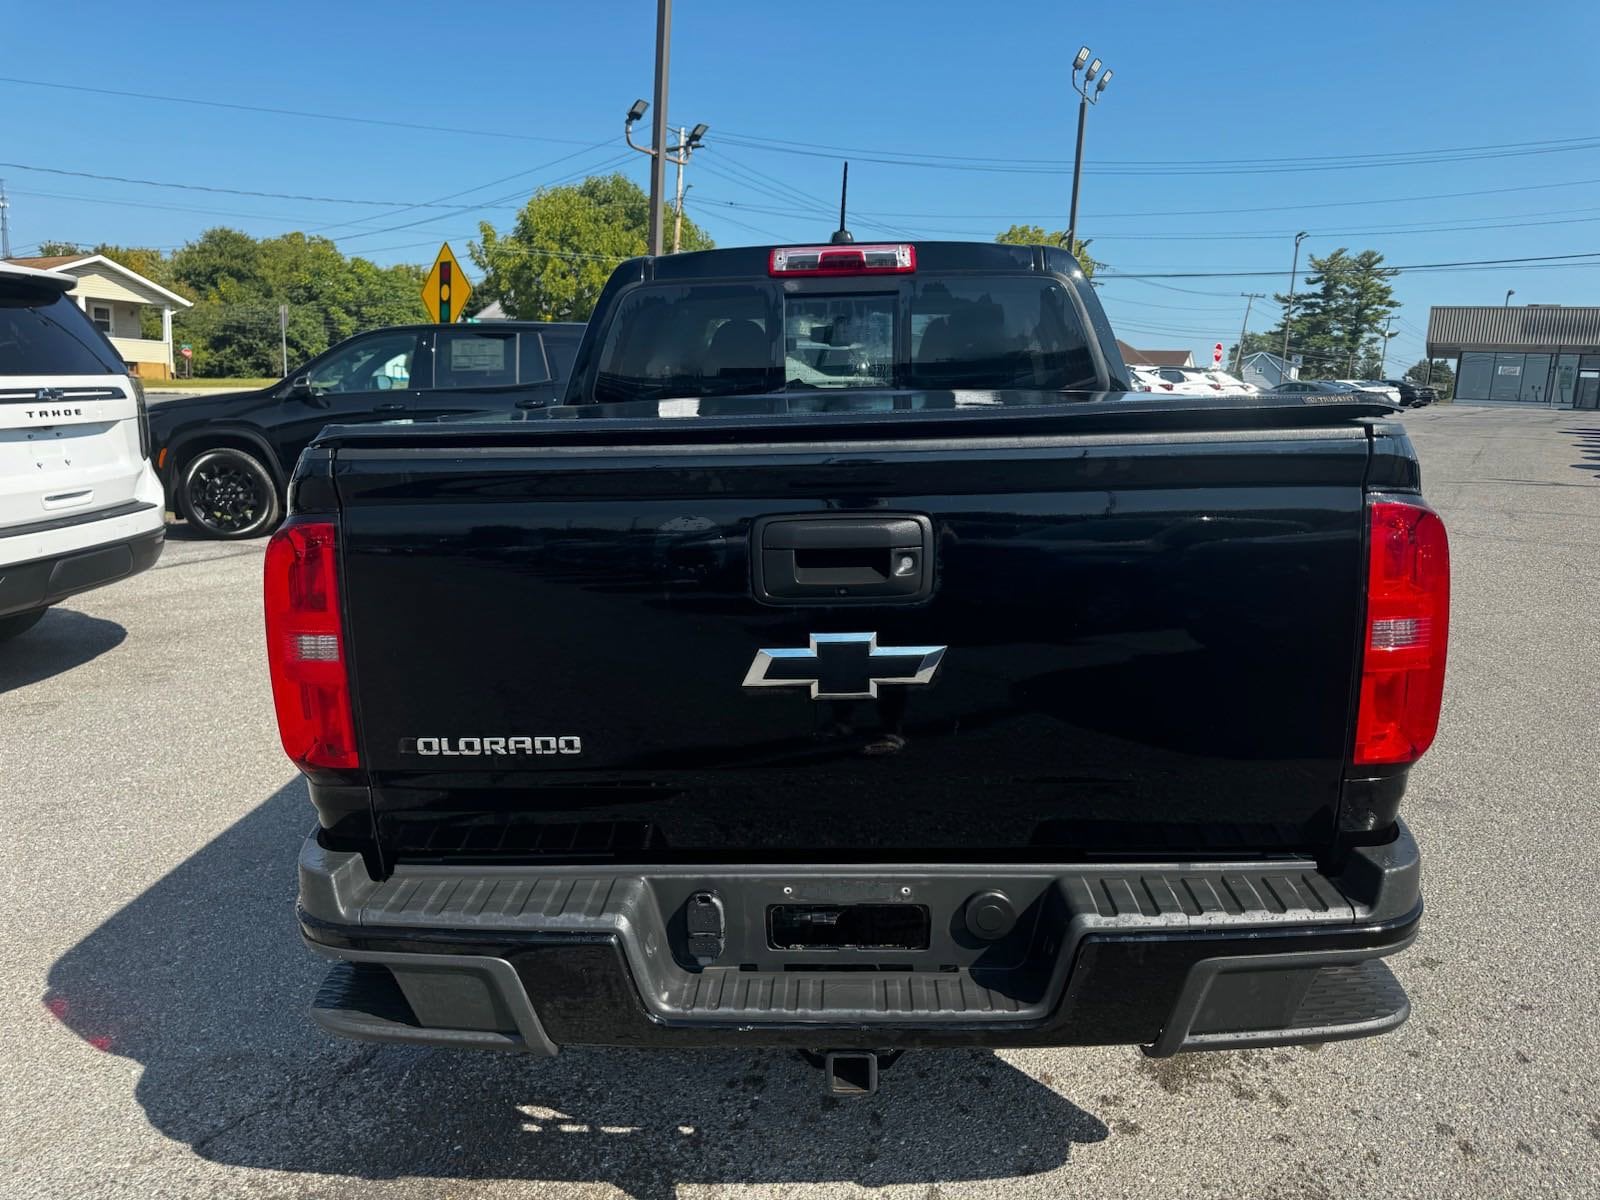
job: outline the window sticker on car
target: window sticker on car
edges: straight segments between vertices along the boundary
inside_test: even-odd
[[[496,338],[457,338],[450,341],[450,370],[457,371],[499,372],[505,369],[508,339]]]

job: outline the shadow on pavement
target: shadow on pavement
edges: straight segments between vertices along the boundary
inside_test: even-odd
[[[218,540],[201,532],[181,518],[175,517],[166,523],[166,537],[168,541],[181,542],[201,542]]]
[[[127,636],[124,628],[117,623],[60,607],[52,607],[35,626],[0,645],[0,693],[50,678],[86,663],[121,644]]]
[[[1588,460],[1571,464],[1573,468],[1592,474],[1600,479],[1600,424],[1588,427],[1577,427],[1561,430],[1565,434],[1575,438],[1575,448]]]
[[[821,1094],[820,1074],[791,1053],[775,1051],[642,1052],[575,1049],[550,1060],[469,1052],[366,1046],[331,1039],[312,1026],[304,1012],[325,967],[301,946],[294,924],[295,857],[313,819],[304,787],[297,779],[189,858],[62,956],[50,970],[44,1004],[69,1029],[92,1045],[142,1065],[136,1096],[153,1126],[212,1161],[239,1166],[362,1178],[511,1179],[610,1183],[638,1198],[671,1198],[679,1183],[929,1183],[994,1179],[1049,1171],[1067,1162],[1073,1144],[1101,1141],[1108,1133],[1102,1121],[985,1051],[912,1052],[885,1074],[882,1092],[869,1099],[841,1103]]]

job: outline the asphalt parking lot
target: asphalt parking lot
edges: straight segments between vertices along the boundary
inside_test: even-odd
[[[277,744],[262,652],[258,579],[262,545],[195,542],[177,528],[156,570],[65,604],[0,653],[0,819],[6,832],[0,998],[9,1017],[0,1047],[0,1196],[574,1196],[841,1195],[871,1188],[892,1196],[1600,1196],[1600,938],[1600,799],[1600,416],[1446,407],[1409,415],[1429,497],[1450,525],[1455,578],[1450,677],[1439,743],[1413,774],[1406,813],[1423,847],[1428,911],[1418,945],[1392,963],[1415,1004],[1411,1022],[1387,1038],[1318,1048],[1145,1059],[1135,1049],[908,1054],[872,1099],[843,1103],[823,1097],[817,1073],[786,1053],[652,1053],[570,1050],[551,1061],[343,1043],[319,1033],[303,1015],[323,968],[301,947],[293,923],[295,854],[312,817],[303,790]]]

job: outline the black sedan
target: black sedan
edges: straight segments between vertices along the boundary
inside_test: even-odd
[[[196,532],[215,538],[243,538],[271,532],[282,518],[285,483],[300,453],[325,425],[375,422],[481,418],[559,403],[584,328],[582,324],[499,321],[477,324],[386,327],[355,336],[329,349],[281,382],[257,391],[186,397],[151,405],[152,451],[170,509],[183,517]]]
[[[1392,404],[1391,398],[1384,393],[1364,390],[1343,382],[1332,380],[1289,380],[1271,389],[1274,394],[1286,394],[1348,395],[1387,404]]]

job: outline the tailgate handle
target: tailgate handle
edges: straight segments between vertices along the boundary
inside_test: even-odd
[[[931,593],[933,573],[931,521],[925,515],[861,516],[806,516],[761,518],[753,528],[755,597],[767,603],[801,603],[904,602],[924,599]]]

